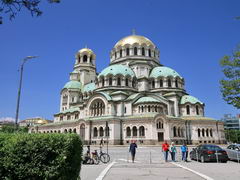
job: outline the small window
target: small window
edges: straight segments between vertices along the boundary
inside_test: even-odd
[[[110,77],[109,80],[109,85],[112,86],[112,77]]]
[[[67,120],[70,120],[71,118],[71,116],[69,114],[67,117]]]
[[[105,85],[105,81],[103,77],[102,79],[102,87],[106,86]]]
[[[145,56],[145,48],[143,46],[142,51],[142,56]]]
[[[120,51],[120,59],[122,56],[122,48]]]
[[[127,112],[127,108],[125,106],[124,108],[124,113],[126,113]]]
[[[151,56],[151,50],[150,49],[148,50],[149,56],[150,58]]]
[[[134,50],[134,55],[137,55],[137,47],[135,47]]]
[[[83,58],[83,62],[87,62],[87,57],[88,59],[87,55],[84,55]]]
[[[186,107],[187,115],[191,114],[190,113],[190,106],[188,104]]]
[[[117,79],[117,85],[120,86],[121,86],[121,78],[119,76]]]
[[[155,80],[153,80],[152,83],[152,88],[155,88]]]
[[[92,63],[92,56],[90,56],[90,63]]]
[[[130,52],[129,48],[127,48],[126,51],[126,55],[129,56]]]
[[[117,53],[115,51],[115,60],[117,57]]]
[[[172,79],[168,79],[168,87],[172,87],[171,80]]]
[[[178,88],[178,80],[176,78],[175,83],[176,88]]]
[[[163,87],[163,80],[161,78],[160,80],[159,84],[160,82],[160,87]]]
[[[199,108],[197,104],[196,107],[196,114],[199,115]]]
[[[126,86],[128,86],[128,79],[126,79],[125,82]]]

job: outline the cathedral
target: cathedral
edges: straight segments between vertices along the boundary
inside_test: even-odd
[[[150,40],[143,36],[133,34],[120,40],[115,44],[110,53],[110,65],[97,74],[96,70],[96,63],[97,59],[95,54],[90,48],[84,48],[78,51],[75,56],[75,62],[73,70],[70,74],[70,79],[63,87],[60,93],[60,111],[54,115],[54,122],[49,124],[43,125],[30,129],[31,132],[46,133],[75,133],[79,134],[85,144],[99,144],[101,140],[105,143],[116,145],[128,144],[132,140],[136,140],[138,144],[150,145],[161,144],[163,141],[174,142],[178,144],[185,142],[189,144],[210,143],[225,143],[225,139],[223,123],[204,116],[204,103],[197,98],[188,94],[185,88],[185,80],[178,72],[171,68],[163,65],[160,61],[160,52],[156,45]]]

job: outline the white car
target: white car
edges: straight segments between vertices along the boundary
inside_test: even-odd
[[[233,145],[229,145],[226,150],[227,154],[228,154],[228,158],[231,160],[235,160],[240,161],[240,144],[231,144]]]

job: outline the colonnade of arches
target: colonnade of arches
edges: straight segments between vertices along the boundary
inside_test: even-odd
[[[38,133],[77,133],[76,128],[68,128],[70,129],[65,129],[61,132],[61,130],[51,130],[39,131]],[[33,130],[32,131],[33,133]]]
[[[144,126],[140,126],[138,129],[136,126],[133,126],[132,128],[128,126],[127,128],[126,126],[126,135],[124,136],[129,137],[145,137],[145,128]]]
[[[200,129],[199,127],[197,131],[198,131],[198,137],[213,137],[213,130],[211,129],[205,128],[207,129],[204,128]]]
[[[93,129],[93,137],[96,137],[94,138],[99,137],[105,137],[103,136],[108,137],[109,137],[110,133],[109,135],[110,130],[109,127],[102,128],[104,127],[100,126],[99,128],[95,127]]]
[[[131,56],[140,56],[153,58],[158,59],[159,57],[159,51],[155,48],[151,46],[147,46],[143,45],[139,46],[140,45],[136,44],[132,46],[127,46],[115,48],[111,51],[111,59],[112,61],[120,58]]]
[[[133,78],[130,76],[129,75],[125,76],[121,75],[121,74],[113,76],[114,75],[110,74],[106,76],[101,76],[97,79],[96,83],[98,87],[107,87],[112,86],[123,87],[127,87],[136,88],[136,84],[137,82],[135,77]]]
[[[161,88],[178,88],[183,89],[184,87],[184,80],[178,77],[175,78],[171,76],[167,77],[163,77],[159,76],[158,78],[151,78],[150,81],[150,89]]]
[[[156,124],[156,128],[159,129],[163,129],[164,127],[164,125],[162,121],[157,121]]]
[[[173,137],[185,137],[184,134],[184,128],[182,127],[178,127],[174,126],[173,129]]]
[[[167,114],[167,109],[160,105],[152,104],[146,105],[146,104],[144,105],[140,105],[136,106],[138,107],[138,113],[153,112],[161,113],[162,114]]]

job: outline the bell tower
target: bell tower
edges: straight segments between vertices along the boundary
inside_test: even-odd
[[[83,85],[93,82],[95,82],[94,81],[96,77],[96,65],[95,67],[96,56],[92,50],[88,48],[83,48],[76,53],[75,60],[74,70],[71,74],[70,79],[77,80],[79,80],[82,84]]]

